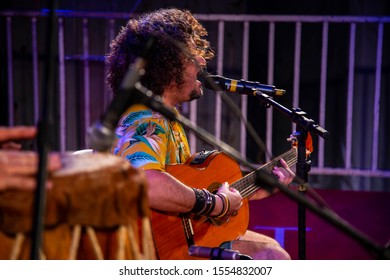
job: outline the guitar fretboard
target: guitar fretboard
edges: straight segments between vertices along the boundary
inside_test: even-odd
[[[297,153],[296,148],[293,147],[288,151],[267,163],[263,165],[255,171],[251,172],[244,177],[233,183],[230,186],[238,190],[243,198],[244,198],[252,194],[260,188],[262,187],[255,184],[257,179],[256,172],[258,170],[264,171],[265,173],[270,174],[274,166],[276,166],[282,157],[284,159],[289,167],[293,166],[297,161]]]

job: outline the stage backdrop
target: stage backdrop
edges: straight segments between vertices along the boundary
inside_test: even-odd
[[[384,245],[390,241],[390,193],[345,191],[333,190],[318,190],[318,192],[337,214],[356,228],[362,232],[379,245]],[[298,209],[296,203],[283,194],[279,193],[263,200],[250,202],[250,229],[275,237],[290,254],[293,259],[298,259],[298,233],[297,229],[298,221]],[[369,252],[356,241],[310,211],[307,211],[306,228],[306,259],[315,260],[343,260],[376,259],[376,256]]]

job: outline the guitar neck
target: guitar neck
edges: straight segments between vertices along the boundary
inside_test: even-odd
[[[231,186],[238,190],[243,198],[247,197],[262,187],[255,184],[257,179],[256,172],[260,170],[268,174],[271,174],[272,170],[279,162],[281,158],[284,159],[289,167],[293,166],[297,161],[297,152],[295,146],[288,151],[281,155],[275,158],[269,162],[263,165],[255,171],[253,171],[237,181],[231,184]]]

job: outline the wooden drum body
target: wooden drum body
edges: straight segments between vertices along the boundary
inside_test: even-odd
[[[155,254],[149,220],[149,210],[146,193],[146,182],[142,172],[134,168],[126,161],[116,156],[105,154],[66,154],[62,156],[63,168],[50,175],[50,179],[53,183],[53,187],[47,190],[43,238],[41,253],[41,258],[50,259],[155,259]],[[29,259],[31,243],[30,236],[34,203],[34,191],[8,190],[0,193],[0,259]]]

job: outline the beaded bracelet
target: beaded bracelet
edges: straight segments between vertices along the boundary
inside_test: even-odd
[[[221,213],[217,216],[215,217],[218,219],[224,217],[228,212],[230,208],[230,202],[226,194],[222,193],[218,193],[215,195],[218,195],[221,199],[223,204],[222,207]]]

